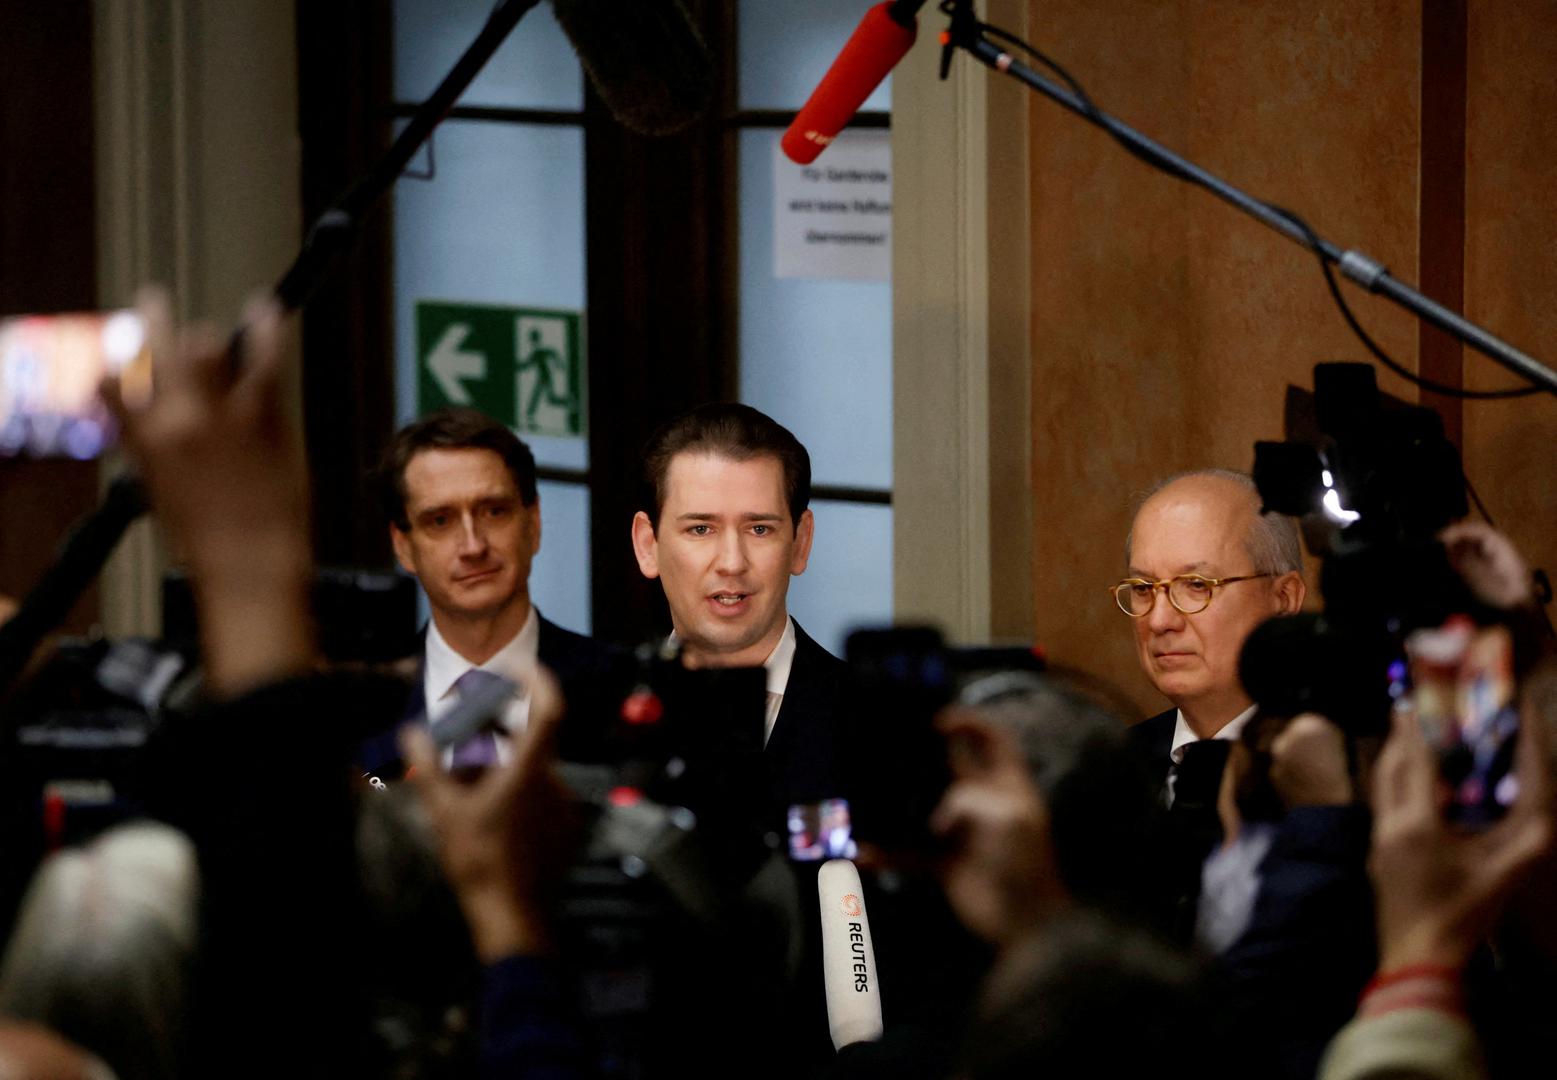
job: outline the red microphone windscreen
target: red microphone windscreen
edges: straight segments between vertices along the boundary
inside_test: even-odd
[[[913,45],[918,26],[904,27],[889,16],[890,2],[885,0],[868,11],[820,83],[787,130],[781,142],[784,153],[792,160],[802,165],[811,163],[846,125],[863,103]]]

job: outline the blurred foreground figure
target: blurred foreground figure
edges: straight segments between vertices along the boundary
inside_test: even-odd
[[[166,296],[150,291],[140,301],[153,356],[153,391],[132,396],[110,379],[103,392],[144,481],[158,523],[187,567],[197,606],[209,706],[168,734],[158,780],[159,813],[185,831],[195,845],[203,884],[197,982],[187,1011],[192,1076],[338,1076],[361,1074],[369,1024],[358,968],[363,951],[348,753],[361,711],[376,705],[351,678],[313,676],[316,659],[308,596],[312,577],[306,476],[300,438],[281,395],[290,335],[278,305],[267,299],[248,306],[236,355],[213,327],[175,328]]]
[[[171,1078],[183,1075],[188,999],[197,932],[198,877],[192,845],[180,833],[161,825],[138,823],[110,830],[82,849],[61,851],[49,859],[35,877],[0,969],[0,1010],[13,1017],[38,1021],[103,1058],[122,1080]]]
[[[1217,1080],[1243,1074],[1226,1060],[1227,1046],[1207,993],[1203,971],[1184,954],[1139,931],[1089,912],[1067,915],[1009,949],[987,983],[959,1074],[969,1080],[1014,1080],[1019,1077],[1148,1077]]]
[[[1440,796],[1438,764],[1411,710],[1399,710],[1378,762],[1373,783],[1374,830],[1369,867],[1377,899],[1379,969],[1363,996],[1356,1018],[1332,1042],[1321,1069],[1322,1080],[1355,1080],[1374,1077],[1423,1078],[1472,1078],[1486,1075],[1476,1034],[1467,1018],[1464,981],[1473,954],[1483,945],[1520,880],[1551,853],[1553,834],[1552,780],[1546,717],[1528,699],[1523,712],[1516,767],[1521,791],[1507,817],[1483,832],[1464,832],[1444,821]],[[1550,1070],[1549,1054],[1544,1061],[1519,1062],[1521,1069]],[[1557,897],[1545,896],[1545,912]]]
[[[1150,777],[1128,745],[1119,718],[1092,689],[1056,673],[1015,676],[1004,673],[973,682],[940,723],[948,739],[954,779],[932,821],[947,846],[941,873],[950,902],[964,924],[996,947],[998,960],[978,999],[955,1075],[971,1078],[1096,1075],[1216,1078],[1227,1075],[1228,1046],[1202,966],[1154,931],[1166,923],[1160,841],[1165,813]]]
[[[35,1024],[0,1021],[0,1080],[117,1080],[113,1071],[98,1059],[69,1043],[53,1032]]]

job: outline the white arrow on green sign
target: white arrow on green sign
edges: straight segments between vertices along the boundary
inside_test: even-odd
[[[584,433],[584,379],[580,313],[560,310],[423,301],[416,304],[418,407],[421,414],[449,405],[474,407],[523,433],[576,438]]]
[[[462,381],[466,379],[485,379],[488,362],[484,353],[464,351],[460,348],[472,330],[469,323],[457,322],[448,325],[427,358],[426,367],[447,403],[464,406],[471,405],[472,397]]]

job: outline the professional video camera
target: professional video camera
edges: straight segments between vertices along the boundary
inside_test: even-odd
[[[860,769],[855,779],[856,832],[863,838],[887,847],[929,848],[928,820],[950,781],[947,744],[933,721],[941,709],[972,694],[980,702],[1008,687],[1022,689],[1021,675],[1044,670],[1043,654],[1030,647],[952,647],[933,628],[907,626],[858,630],[849,637],[845,653],[850,667],[847,690],[855,761],[872,761],[873,767]]]
[[[595,1063],[602,1075],[672,1073],[675,1063],[726,1061],[778,1013],[799,966],[798,949],[805,936],[800,892],[774,828],[763,749],[766,684],[762,668],[687,669],[673,640],[646,643],[614,669],[563,682],[568,714],[558,733],[559,775],[570,790],[581,845],[555,898],[558,947],[575,984]],[[512,694],[512,683],[495,682],[466,695],[430,728],[439,746],[456,746],[493,719]]]
[[[821,993],[821,973],[805,968],[804,945],[814,937],[815,867],[845,851],[817,834],[848,834],[850,809],[841,797],[797,807],[774,807],[763,746],[766,681],[762,669],[686,669],[673,642],[643,645],[623,672],[567,687],[568,716],[560,742],[562,778],[572,790],[584,824],[584,847],[564,883],[558,909],[561,950],[580,987],[582,1011],[603,1059],[689,1063],[689,1053],[720,1060],[716,1045],[745,1052],[773,1037],[773,1018],[792,1014],[792,994]],[[976,674],[1042,667],[1032,650],[948,648],[933,629],[895,628],[854,634],[838,725],[860,741],[844,751],[869,764],[844,780],[846,789],[817,794],[853,798],[858,831],[876,842],[927,845],[926,823],[948,780],[946,746],[931,720]],[[470,695],[433,725],[434,741],[453,746],[489,720],[506,691],[496,686]]]
[[[1240,673],[1247,690],[1267,713],[1285,717],[1312,710],[1328,717],[1354,734],[1379,733],[1387,726],[1390,704],[1407,686],[1404,640],[1415,630],[1438,626],[1458,612],[1491,622],[1495,615],[1477,602],[1450,565],[1436,534],[1468,512],[1459,453],[1446,437],[1437,412],[1380,394],[1370,365],[1326,362],[1315,366],[1314,393],[1289,388],[1286,415],[1287,442],[1256,443],[1254,476],[1265,510],[1299,517],[1308,549],[1321,557],[1322,614],[1301,614],[1272,619],[1252,633],[1241,655]]]
[[[6,852],[4,897],[12,903],[41,856],[58,846],[83,842],[113,824],[153,811],[160,738],[171,720],[194,713],[202,699],[194,607],[187,581],[174,571],[163,582],[164,635],[159,639],[64,639],[5,700],[0,725],[0,784],[5,810],[0,816],[0,845]],[[313,603],[325,657],[333,662],[370,663],[402,655],[415,629],[414,583],[400,575],[322,568],[315,577]]]

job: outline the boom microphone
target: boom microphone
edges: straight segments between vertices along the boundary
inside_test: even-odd
[[[803,165],[811,163],[855,115],[859,108],[914,44],[917,31],[917,11],[925,0],[884,0],[868,11],[783,137],[781,147],[790,160]]]
[[[570,40],[593,87],[609,111],[622,125],[639,134],[654,136],[670,134],[689,126],[706,108],[712,96],[712,63],[706,46],[679,0],[552,0],[556,19]]]
[[[836,1050],[851,1044],[879,1039],[883,1031],[879,981],[859,872],[848,859],[833,859],[821,865],[818,875],[824,977],[830,1034]]]

